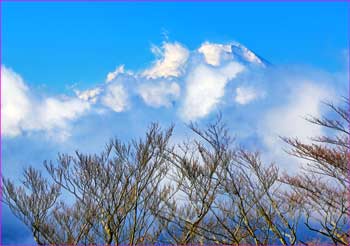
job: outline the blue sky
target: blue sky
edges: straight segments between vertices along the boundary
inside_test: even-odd
[[[308,137],[324,134],[324,130],[305,123],[302,117],[311,114],[316,116],[327,113],[321,102],[326,100],[338,103],[339,96],[346,96],[348,92],[347,61],[348,53],[349,3],[170,3],[65,2],[59,3],[2,2],[2,64],[1,68],[2,104],[2,170],[5,175],[18,179],[24,166],[33,165],[40,168],[43,160],[56,158],[57,152],[73,153],[76,149],[89,152],[99,151],[110,138],[117,136],[123,139],[141,135],[153,120],[166,127],[175,122],[174,144],[190,135],[184,124],[192,121],[202,124],[212,120],[218,112],[222,112],[225,120],[240,144],[249,148],[262,150],[264,161],[274,160],[285,170],[295,169],[281,149],[278,136],[297,136],[307,141]],[[23,242],[30,235],[24,232],[21,238],[13,232],[21,228],[19,223],[4,207],[3,234],[5,242]]]
[[[160,44],[164,39],[164,33],[168,33],[169,39],[179,41],[191,49],[198,47],[203,41],[222,42],[236,40],[276,64],[303,63],[335,71],[341,64],[340,58],[336,54],[347,46],[347,3],[226,3],[112,3],[83,2],[69,3],[40,3],[4,2],[3,7],[3,33],[2,37],[3,63],[16,69],[30,84],[50,84],[50,88],[56,92],[64,90],[66,85],[80,81],[92,86],[104,79],[105,74],[121,63],[132,69],[139,69],[145,67],[153,57],[149,50],[150,44]]]

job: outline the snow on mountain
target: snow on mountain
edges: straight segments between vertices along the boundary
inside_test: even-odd
[[[231,45],[231,51],[234,59],[245,64],[253,64],[265,67],[266,66],[270,64],[270,63],[256,54],[254,52],[243,45],[237,42],[233,42]]]

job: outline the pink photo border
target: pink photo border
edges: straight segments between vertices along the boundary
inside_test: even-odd
[[[76,0],[72,1],[68,0],[37,0],[33,1],[27,0],[0,0],[0,63],[2,66],[2,20],[2,2],[347,2],[348,4],[348,23],[350,23],[350,0],[295,0],[291,1],[285,0],[247,0],[243,1],[235,0],[216,0],[218,1],[210,0],[151,0],[153,1],[145,0],[104,0],[100,1],[96,0]],[[0,116],[0,203],[0,245],[2,245],[2,199],[2,133],[2,124],[1,113]],[[348,96],[350,99],[350,27],[347,34],[348,48],[347,52],[348,84],[349,85],[348,92]],[[348,177],[350,181],[350,151],[348,154]],[[33,246],[33,244],[7,244],[5,245],[22,246]],[[2,94],[1,87],[1,68],[0,71],[0,103]],[[199,246],[203,244],[188,244],[185,246]],[[330,246],[334,244],[327,244],[323,243],[317,245],[324,246]],[[350,188],[349,186],[348,195],[348,199],[350,202]],[[170,245],[168,244],[154,244],[161,246]],[[350,105],[348,105],[348,111],[350,115]],[[72,245],[66,244],[59,244],[65,246],[70,246]],[[245,246],[249,246],[249,244],[239,244]],[[208,246],[215,245],[213,244],[205,244]],[[101,246],[105,244],[103,244],[96,244]],[[142,244],[147,246],[151,244],[149,244]],[[348,126],[350,131],[350,123]],[[276,246],[273,244],[269,246]],[[350,143],[350,137],[349,139],[349,145]],[[128,244],[124,245],[127,246]]]

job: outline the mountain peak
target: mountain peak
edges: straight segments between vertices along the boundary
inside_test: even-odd
[[[265,67],[266,66],[270,64],[269,62],[259,56],[251,50],[246,47],[243,45],[237,42],[232,42],[231,45],[231,49],[234,59],[238,60],[241,62],[250,64],[254,64]]]

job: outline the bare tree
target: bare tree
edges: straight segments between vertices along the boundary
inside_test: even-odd
[[[275,244],[292,245],[300,243],[331,242],[335,244],[347,244],[349,235],[349,169],[348,165],[349,149],[349,132],[345,124],[350,124],[348,111],[329,104],[338,117],[334,120],[327,118],[308,118],[309,122],[337,131],[333,136],[315,138],[311,144],[303,143],[297,139],[283,138],[292,148],[290,154],[308,161],[308,167],[301,173],[295,176],[281,175],[275,163],[265,164],[261,161],[259,152],[248,151],[237,144],[230,135],[227,127],[223,124],[220,116],[205,128],[201,128],[194,124],[189,126],[195,136],[192,140],[175,146],[169,143],[173,128],[162,131],[157,124],[152,124],[144,138],[125,144],[118,140],[111,141],[100,155],[90,155],[76,152],[74,156],[60,154],[57,162],[44,162],[49,179],[46,179],[40,172],[31,167],[25,170],[23,184],[17,187],[9,179],[4,179],[4,201],[16,216],[31,229],[35,240],[39,244],[90,244],[103,243],[108,245],[156,243],[160,242],[176,244],[202,243],[221,244],[253,244],[258,245]],[[320,236],[306,239],[300,236],[300,226]]]
[[[324,238],[335,244],[348,244],[350,235],[350,195],[349,191],[350,181],[349,156],[350,144],[350,131],[349,99],[345,99],[345,108],[337,106],[330,103],[326,103],[333,113],[333,117],[322,117],[324,118],[310,117],[306,119],[310,122],[330,130],[329,135],[313,138],[311,143],[304,143],[296,138],[284,138],[284,141],[289,144],[293,149],[288,152],[292,155],[302,159],[307,162],[307,166],[303,168],[303,172],[297,175],[293,176],[286,174],[281,178],[282,182],[287,183],[291,189],[289,192],[285,192],[285,198],[291,202],[299,204],[298,208],[303,214],[305,218],[305,225],[310,230],[317,233]]]
[[[13,183],[6,179],[4,181],[4,201],[14,213],[20,219],[32,230],[35,239],[38,244],[45,244],[66,243],[70,244],[87,243],[105,243],[109,245],[124,243],[133,244],[156,241],[161,231],[161,226],[153,224],[157,221],[150,209],[155,212],[159,206],[159,198],[165,200],[169,191],[169,186],[158,186],[167,173],[168,167],[166,155],[171,148],[167,146],[172,132],[172,128],[162,132],[158,126],[154,124],[150,128],[144,140],[133,141],[129,144],[124,144],[117,140],[111,141],[101,155],[86,155],[76,152],[76,156],[60,155],[57,164],[50,162],[44,164],[53,181],[51,185],[40,173],[32,168],[26,170],[23,186],[16,188]],[[70,195],[73,204],[61,201],[57,202],[60,196],[60,189]]]
[[[169,203],[158,217],[167,224],[166,231],[168,242],[179,244],[194,243],[247,244],[272,244],[278,242],[285,244],[294,244],[298,242],[297,237],[298,213],[280,199],[278,191],[278,170],[273,164],[265,166],[261,163],[258,153],[251,153],[233,145],[233,139],[219,116],[218,120],[203,130],[192,124],[190,128],[196,133],[199,139],[191,142],[187,142],[179,146],[179,150],[170,154],[170,162],[174,164],[176,172],[173,178],[179,191],[177,202],[181,199],[181,203]]]
[[[194,125],[189,126],[200,138],[200,140],[186,143],[179,145],[176,151],[174,150],[169,153],[169,161],[175,169],[171,178],[175,183],[176,189],[175,201],[164,203],[167,204],[158,216],[159,220],[167,226],[164,233],[167,242],[179,244],[184,244],[202,242],[208,241],[208,233],[214,233],[209,220],[212,206],[218,195],[221,181],[218,175],[223,171],[222,166],[226,162],[228,150],[227,149],[230,139],[225,128],[218,122],[210,125],[204,132]]]

